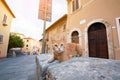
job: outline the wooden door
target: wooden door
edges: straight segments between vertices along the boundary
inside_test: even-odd
[[[91,31],[92,32],[88,32],[89,48],[89,56],[92,57],[104,58],[108,58],[108,46],[107,41],[106,30],[104,27],[103,29]]]
[[[98,38],[97,42],[98,46],[97,44],[98,50],[98,54],[99,52],[98,57],[103,58],[108,58],[108,48],[107,44],[108,46],[107,41],[106,31],[104,30],[100,30],[98,31],[97,32],[97,37],[98,35],[97,40]]]
[[[96,45],[97,41],[96,43],[97,39],[96,31],[93,32],[90,32],[89,35],[89,56],[92,57],[97,57],[97,43]]]

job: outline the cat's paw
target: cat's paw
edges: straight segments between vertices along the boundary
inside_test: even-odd
[[[53,61],[49,61],[48,59],[47,63],[51,63]]]
[[[55,60],[48,60],[47,63],[51,63]]]

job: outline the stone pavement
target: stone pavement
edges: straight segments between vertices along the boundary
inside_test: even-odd
[[[36,67],[35,56],[33,55],[31,56],[22,56],[14,58],[9,58],[1,60],[0,61],[0,80],[36,80]]]

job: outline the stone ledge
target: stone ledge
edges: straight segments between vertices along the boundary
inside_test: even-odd
[[[120,61],[118,60],[103,59],[95,58],[87,58],[79,57],[73,58],[67,61],[60,63],[59,63],[56,61],[52,63],[47,64],[47,59],[51,56],[49,55],[41,55],[37,58],[39,58],[40,63],[42,67],[42,72],[43,70],[46,74],[45,75],[47,76],[46,80],[119,80],[120,78]],[[43,57],[46,56],[45,58]],[[43,58],[45,59],[42,59]]]

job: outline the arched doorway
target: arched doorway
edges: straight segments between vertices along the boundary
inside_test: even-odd
[[[71,39],[72,43],[79,43],[79,33],[77,31],[73,31],[71,35],[72,41]]]
[[[108,58],[108,48],[107,39],[106,28],[104,24],[99,22],[93,24],[89,27],[88,32],[88,36],[89,50],[89,56],[91,57],[104,58]]]

